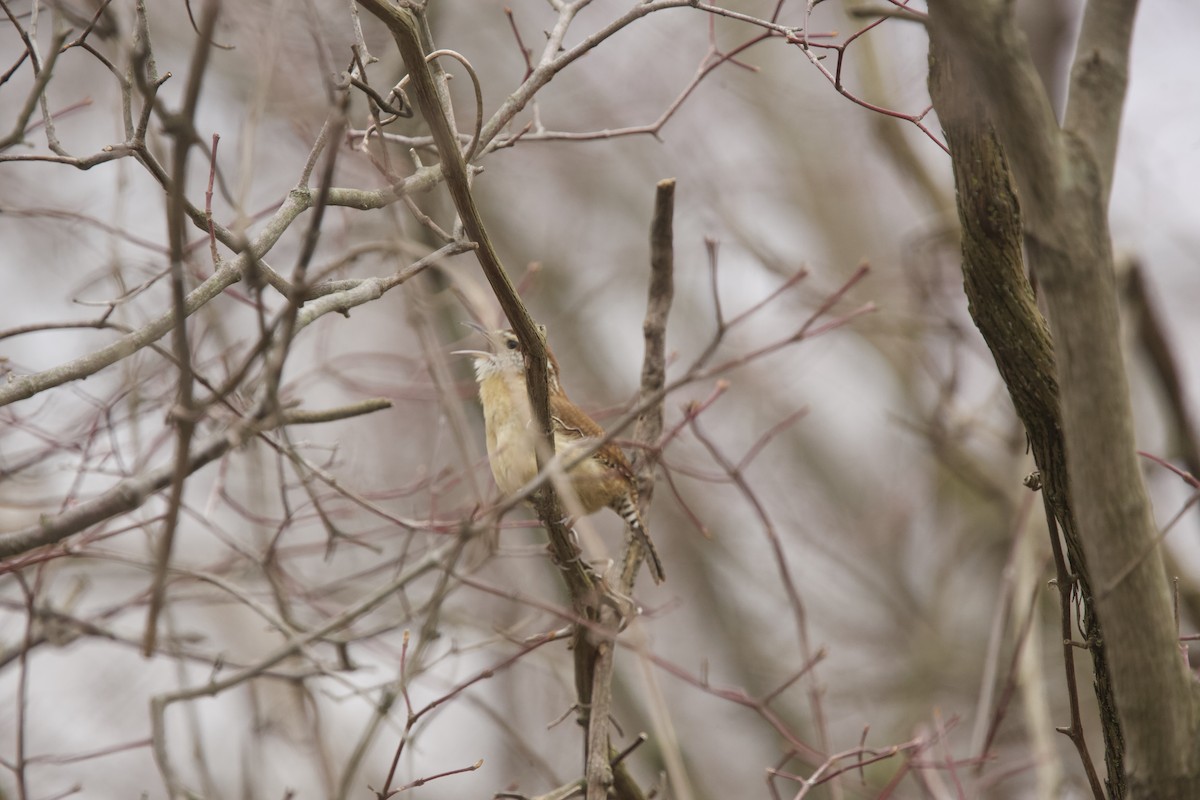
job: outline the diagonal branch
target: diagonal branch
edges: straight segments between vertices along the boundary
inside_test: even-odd
[[[176,470],[175,463],[169,463],[123,480],[100,495],[75,505],[53,517],[43,517],[39,523],[14,532],[0,534],[0,560],[40,547],[57,543],[94,525],[140,507],[149,497],[170,485]],[[187,472],[191,474],[249,441],[257,435],[278,426],[331,421],[389,408],[390,402],[376,398],[347,407],[317,412],[299,410],[285,414],[282,419],[266,419],[262,407],[249,411],[244,418],[194,445],[188,453]]]
[[[429,65],[420,34],[419,21],[410,9],[394,7],[385,0],[362,0],[361,4],[384,23],[392,33],[409,73],[415,102],[430,128],[440,156],[442,172],[466,234],[476,246],[475,254],[485,275],[526,353],[527,386],[541,441],[537,450],[539,471],[554,455],[548,391],[548,363],[544,337],[518,295],[494,248],[470,189],[468,168]],[[563,520],[564,516],[554,492],[540,491],[531,497],[539,518],[546,526],[555,560],[562,571],[578,608],[590,607],[596,600],[596,584],[592,572],[579,557],[579,550]]]

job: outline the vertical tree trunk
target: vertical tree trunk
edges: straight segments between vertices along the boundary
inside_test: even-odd
[[[1052,434],[1060,421],[1068,480],[1063,481],[1038,458],[1051,495],[1063,493],[1075,527],[1063,526],[1085,603],[1091,599],[1104,635],[1096,663],[1108,667],[1120,729],[1113,734],[1106,719],[1106,743],[1111,751],[1124,733],[1124,770],[1131,798],[1200,798],[1200,707],[1196,685],[1179,654],[1167,578],[1162,566],[1155,527],[1137,460],[1128,387],[1121,355],[1115,281],[1107,213],[1134,3],[1103,0],[1089,4],[1073,73],[1066,125],[1058,127],[1007,3],[942,1],[930,3],[931,90],[949,134],[967,133],[955,144],[960,214],[978,227],[966,271],[969,293],[974,276],[993,279],[1017,254],[995,250],[997,238],[1010,242],[1012,226],[1019,226],[1030,266],[1042,285],[1050,319],[1059,411],[1044,423]],[[988,337],[998,361],[1024,358],[1031,330],[1011,330]],[[996,195],[1011,192],[1006,182],[983,180],[989,160],[1010,165],[1025,216]],[[949,85],[968,82],[985,118],[973,123]],[[1015,402],[1032,390],[1027,378],[1001,367]],[[978,321],[997,313],[973,300],[973,314]],[[1041,346],[1028,350],[1031,364],[1045,363]],[[1110,760],[1110,792],[1121,791]],[[1108,704],[1097,673],[1102,717]],[[1037,453],[1038,425],[1029,429]],[[1027,302],[1010,296],[1001,305]]]
[[[1095,690],[1105,744],[1108,796],[1114,800],[1125,797],[1123,759],[1124,745],[1107,663],[1105,641],[1094,608],[1094,598],[1071,499],[1059,407],[1059,389],[1050,331],[1036,304],[1033,289],[1026,275],[1023,255],[1021,214],[1009,166],[977,93],[950,68],[951,56],[936,37],[931,40],[929,88],[952,155],[962,242],[964,288],[973,320],[987,343],[1026,432],[1038,471],[1047,510],[1066,541],[1068,567],[1075,580],[1084,636],[1092,659]]]

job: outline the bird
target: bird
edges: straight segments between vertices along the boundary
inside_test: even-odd
[[[484,419],[489,463],[497,486],[506,494],[515,493],[537,475],[536,443],[537,433],[526,386],[525,353],[513,330],[488,330],[468,322],[488,340],[489,351],[461,350],[456,353],[474,356],[474,367]],[[619,514],[644,548],[652,578],[657,584],[666,579],[662,563],[640,513],[636,476],[621,447],[608,440],[587,457],[567,470],[570,486],[582,512],[587,516],[607,506]],[[605,430],[569,398],[561,385],[558,361],[547,345],[549,403],[555,450],[565,464],[571,464],[571,451],[584,449],[605,437]]]

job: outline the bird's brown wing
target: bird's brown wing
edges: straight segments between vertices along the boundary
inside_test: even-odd
[[[550,411],[555,434],[564,438],[579,439],[603,438],[606,434],[600,425],[563,395],[550,395]],[[632,480],[634,476],[631,465],[619,446],[609,440],[594,455],[606,464]]]

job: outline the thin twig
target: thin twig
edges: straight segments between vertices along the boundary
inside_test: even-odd
[[[1044,489],[1042,495],[1056,571],[1055,583],[1060,596],[1060,628],[1064,661],[1064,670],[1069,708],[1070,726],[1056,728],[1071,740],[1075,747],[1086,775],[1094,800],[1105,800],[1106,796],[1089,753],[1082,723],[1074,661],[1072,618],[1073,603],[1072,598],[1074,581],[1069,573],[1060,542],[1056,516]]]
[[[173,346],[179,370],[178,393],[172,415],[177,435],[172,479],[163,529],[159,536],[155,571],[147,617],[143,653],[147,658],[155,652],[158,620],[164,600],[169,565],[186,478],[191,474],[189,452],[198,421],[193,404],[194,383],[187,326],[184,262],[185,222],[183,204],[186,188],[187,156],[196,138],[193,123],[221,0],[208,0],[203,7],[197,43],[192,56],[182,109],[174,118],[172,134],[174,138],[172,177],[167,208],[169,245],[171,258],[171,290],[174,313]]]

